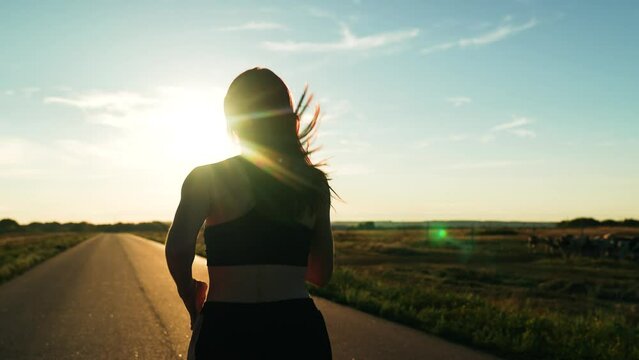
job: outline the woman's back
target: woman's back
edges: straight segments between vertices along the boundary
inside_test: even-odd
[[[215,301],[256,302],[308,297],[305,285],[305,278],[310,247],[313,240],[315,223],[317,215],[308,210],[295,219],[277,218],[258,207],[255,197],[255,187],[259,185],[257,177],[253,175],[257,171],[264,171],[243,156],[239,155],[209,166],[211,212],[206,221],[204,234],[207,251],[207,261],[211,283],[207,299]]]

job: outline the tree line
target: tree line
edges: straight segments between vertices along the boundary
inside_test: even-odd
[[[577,218],[575,219],[562,221],[558,223],[558,227],[576,227],[580,228],[591,227],[639,227],[639,220],[633,219],[626,219],[621,221],[609,220],[605,220],[601,221],[591,218],[581,217],[583,218]]]
[[[71,222],[67,223],[51,222],[33,222],[26,225],[21,225],[13,219],[2,219],[0,222],[0,233],[14,233],[27,232],[31,233],[42,232],[124,232],[147,231],[168,231],[170,224],[158,221],[137,223],[124,223],[120,222],[113,224],[94,224],[86,222]]]

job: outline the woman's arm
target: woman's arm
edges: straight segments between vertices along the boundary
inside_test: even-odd
[[[317,286],[323,286],[327,284],[331,277],[333,272],[333,261],[334,249],[330,216],[330,190],[327,181],[324,185],[317,214],[308,260],[308,267],[305,280]]]
[[[197,314],[195,307],[196,283],[192,276],[192,265],[195,254],[195,244],[199,230],[208,215],[209,207],[208,185],[210,184],[203,167],[198,167],[187,176],[182,186],[181,199],[175,214],[174,220],[169,230],[166,241],[165,254],[169,270],[176,284],[178,293],[183,300],[192,318]]]

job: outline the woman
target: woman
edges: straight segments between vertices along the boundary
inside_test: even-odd
[[[333,242],[330,221],[330,188],[326,174],[310,162],[308,145],[319,115],[317,107],[312,121],[303,131],[299,131],[300,117],[313,97],[304,102],[306,91],[294,111],[289,91],[283,81],[269,69],[254,68],[239,75],[230,85],[224,103],[229,133],[240,143],[241,154],[218,163],[197,167],[184,180],[181,199],[166,240],[166,256],[169,269],[176,283],[178,291],[191,318],[192,335],[189,356],[198,359],[288,359],[331,359],[331,348],[323,317],[308,294],[305,281],[321,287],[328,282],[333,270]],[[194,257],[196,237],[203,223],[209,276],[211,285],[207,295],[207,285],[192,278],[191,268]]]

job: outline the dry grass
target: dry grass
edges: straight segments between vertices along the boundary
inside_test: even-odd
[[[9,280],[51,257],[87,239],[93,235],[92,233],[48,233],[50,234],[6,235],[0,236],[0,284]]]

